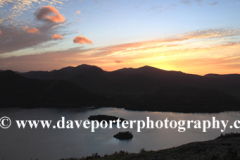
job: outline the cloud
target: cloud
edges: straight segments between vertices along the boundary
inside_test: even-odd
[[[57,23],[45,23],[37,24],[35,25],[34,23],[29,25],[31,25],[31,27],[29,30],[28,25],[26,27],[26,23],[24,26],[14,26],[16,25],[9,26],[5,26],[0,24],[0,29],[4,34],[0,36],[0,52],[1,56],[7,56],[5,57],[12,56],[17,56],[25,54],[34,54],[34,52],[40,52],[44,49],[51,47],[48,42],[52,41],[52,35],[55,34],[59,35],[58,32],[59,27],[64,27],[64,26]],[[39,46],[43,46],[45,47],[41,47],[37,50],[33,50],[33,52],[29,53],[25,51],[21,52],[18,52],[18,50],[26,49],[34,47],[35,48]],[[64,35],[68,34],[70,33],[64,33],[66,34]]]
[[[180,0],[180,2],[187,5],[191,5],[193,3],[197,3],[202,6],[202,4],[203,0]],[[207,3],[207,4],[214,5],[218,4],[217,0],[216,2],[211,3]]]
[[[50,22],[58,23],[63,22],[65,21],[65,17],[59,13],[59,11],[55,8],[51,6],[44,6],[42,7],[35,12],[35,15],[38,20],[40,20]]]
[[[27,32],[28,33],[36,34],[40,34],[40,31],[38,29],[34,28],[30,28]]]
[[[193,39],[196,40],[205,39],[212,40],[219,39],[234,38],[234,36],[240,35],[238,30],[214,29],[208,30],[202,30],[191,32],[185,33],[183,34],[157,40],[151,41],[136,42],[134,43],[121,44],[113,46],[107,46],[102,48],[98,48],[94,51],[94,55],[97,56],[104,55],[108,56],[112,54],[117,54],[121,55],[121,52],[126,52],[135,51],[143,49],[147,50],[148,49],[152,49],[157,48],[163,46],[177,45],[180,43],[184,43],[189,40]],[[7,52],[11,52],[19,50],[38,46],[53,40],[52,39],[52,35],[56,34],[59,35],[57,32],[57,28],[53,28],[53,26],[58,24],[53,23],[47,24],[37,27],[42,34],[28,34],[21,29],[18,29],[18,27],[9,30],[9,28],[0,26],[0,30],[4,33],[0,37],[0,54],[5,53],[7,56]],[[81,37],[75,37],[75,43],[83,42],[80,44],[88,43],[92,44],[92,41],[84,38],[80,36]],[[115,59],[120,59],[119,57]]]
[[[212,3],[209,3],[209,5],[216,5],[220,2],[216,1]]]
[[[26,26],[22,29],[25,31],[26,31],[30,28],[27,26]]]
[[[53,26],[51,25],[44,25],[42,26],[38,26],[38,29],[31,28],[28,30],[24,31],[23,28],[19,28],[18,26],[10,28],[8,27],[0,26],[0,31],[1,29],[3,33],[6,33],[2,35],[4,36],[0,36],[0,54],[10,54],[7,52],[19,51],[17,50],[25,49],[38,46],[39,45],[52,40],[51,35],[53,35],[54,31],[56,33],[57,30],[55,29],[49,29]],[[40,34],[31,34],[27,32],[29,32],[36,33],[34,32],[38,33],[38,30]]]
[[[217,38],[228,37],[233,36],[240,35],[240,30],[234,30],[218,29],[211,29],[207,30],[202,30],[191,32],[189,32],[179,36],[178,37],[185,39],[198,39],[213,38]]]
[[[0,58],[0,69],[9,69],[21,71],[38,70],[48,70],[59,69],[68,66],[76,66],[82,64],[91,64],[96,65],[105,69],[112,70],[125,67],[137,67],[145,65],[149,65],[164,69],[179,70],[189,73],[205,74],[210,72],[221,73],[239,72],[239,61],[240,55],[239,51],[240,47],[240,43],[236,37],[231,37],[238,32],[231,30],[226,30],[215,29],[211,30],[206,30],[191,32],[176,36],[158,40],[122,44],[98,48],[84,49],[83,46],[62,51],[46,51],[41,54],[19,56],[3,58]],[[215,39],[208,39],[212,37],[218,37]],[[33,36],[39,36],[40,39],[41,34]],[[236,69],[232,70],[235,65]],[[16,47],[13,43],[12,47]],[[229,39],[226,38],[230,35]]]
[[[202,41],[212,39],[216,39],[232,37],[240,35],[240,30],[236,30],[216,29],[209,29],[207,30],[201,30],[190,32],[185,33],[181,35],[178,35],[170,37],[157,40],[147,41],[138,42],[122,44],[113,46],[105,47],[101,49],[99,49],[99,53],[107,55],[108,54],[113,54],[120,53],[123,51],[133,51],[147,49],[152,49],[162,47],[177,47],[182,45],[177,43],[181,43],[186,42],[189,40],[197,40],[197,39]]]
[[[191,4],[190,0],[181,0],[181,3],[189,5]]]
[[[30,5],[33,5],[31,4],[38,3],[36,4],[40,4],[43,2],[40,0],[20,0],[22,1],[14,0],[1,0],[0,3],[0,8],[3,8],[4,6],[11,5],[13,8],[18,9],[25,10],[23,9],[28,9],[28,7],[34,7]],[[45,3],[49,4],[53,4],[53,2],[56,3],[62,4],[62,1],[64,0],[44,0]]]
[[[73,40],[73,42],[76,43],[85,44],[83,43],[93,44],[93,42],[85,37],[79,36],[75,37]]]
[[[228,42],[224,44],[221,45],[224,46],[233,46],[240,45],[240,42],[232,42],[234,41],[230,42],[232,41]]]
[[[115,60],[115,63],[122,63],[124,61],[119,60]]]
[[[52,37],[52,39],[63,39],[63,36],[61,35],[54,34]]]
[[[75,13],[80,14],[81,14],[81,11],[78,11]]]
[[[84,56],[78,54],[87,50],[84,50],[80,47],[77,48],[73,48],[66,50],[47,52],[45,52],[41,54],[30,55],[26,55],[15,57],[16,56],[4,58],[0,58],[0,69],[4,69],[2,70],[8,69],[20,71],[41,70],[48,70],[59,69],[67,66],[74,65],[78,65],[81,63],[91,64],[89,60],[80,60],[85,58],[84,57]],[[70,60],[68,62],[67,58],[68,59]]]
[[[2,34],[2,31],[0,29],[0,34]]]
[[[50,70],[59,69],[68,66],[76,66],[81,64],[85,64],[96,65],[104,69],[113,70],[125,67],[139,67],[145,65],[149,65],[164,69],[171,70],[180,70],[184,72],[204,75],[211,72],[214,73],[239,73],[240,56],[239,53],[240,45],[236,46],[216,46],[212,48],[190,48],[187,50],[175,49],[168,51],[163,51],[159,50],[153,54],[150,53],[154,50],[151,50],[151,47],[149,51],[139,50],[136,54],[136,50],[128,51],[129,45],[128,48],[119,48],[115,46],[107,47],[99,49],[83,49],[83,47],[74,48],[67,50],[58,51],[50,52],[46,52],[41,54],[20,56],[16,57],[0,58],[0,68],[4,70],[9,69],[20,71],[41,70]],[[104,50],[114,50],[114,52],[118,52],[120,54],[124,54],[123,58],[120,59],[118,54],[115,54],[115,56],[108,57],[103,51],[101,55],[96,53]],[[141,56],[144,52],[148,53],[144,56]],[[237,68],[234,71],[233,67]],[[234,49],[234,52],[231,50]]]
[[[25,32],[35,34],[40,34],[40,31],[39,30],[35,28],[30,28],[30,30],[28,26],[25,26],[23,29],[23,31],[27,31]]]
[[[209,68],[213,69],[213,66],[218,66],[223,64],[223,62],[217,61],[221,58],[233,58],[239,55],[240,44],[237,40],[239,36],[239,30],[215,29],[209,30],[202,30],[190,32],[162,39],[156,40],[122,44],[98,48],[84,49],[83,46],[63,51],[50,51],[46,50],[40,54],[35,54],[20,56],[15,56],[4,58],[0,58],[0,69],[9,69],[21,71],[38,70],[48,70],[59,69],[68,66],[76,66],[83,63],[97,65],[106,69],[112,70],[121,67],[137,67],[145,65],[149,65],[165,69],[179,70],[191,73],[198,73],[205,74],[209,72],[213,72],[217,70],[209,70]],[[22,42],[25,47],[31,46],[52,40],[52,36],[54,32],[57,34],[55,29],[52,34],[42,32],[43,29],[40,27],[41,34],[28,34],[21,29],[21,37],[13,37],[13,41],[7,45],[0,45],[0,53],[4,49],[16,49],[19,45],[22,49]],[[3,40],[0,35],[0,44]],[[219,73],[220,71],[225,72],[224,70],[218,69]],[[205,70],[198,68],[204,68]],[[233,37],[237,35],[238,37]]]
[[[53,7],[46,5],[53,5],[58,4],[57,7],[61,7],[62,2],[67,0],[20,0],[0,0],[0,30],[4,33],[0,37],[0,57],[5,57],[16,56],[39,53],[48,48],[52,47],[53,43],[56,44],[60,42],[53,42],[52,35],[56,34],[61,35],[63,34],[59,34],[59,28],[63,28],[67,24],[58,22],[59,20],[63,20],[63,18],[59,11]],[[36,16],[38,12],[39,14],[40,21],[37,21],[32,18]],[[47,7],[47,11],[41,10],[43,7],[41,6],[45,6],[45,10]],[[65,32],[64,35],[68,35],[71,31],[69,32]],[[41,21],[46,21],[51,23],[42,23]],[[46,18],[44,18],[44,13],[46,13]],[[34,10],[36,11],[33,16]],[[24,16],[20,15],[24,14]]]
[[[150,57],[162,59],[162,58],[167,59],[167,58],[171,59],[184,57],[205,56],[205,53],[212,52],[213,54],[209,54],[205,57],[212,56],[216,57],[219,56],[225,56],[226,51],[229,52],[231,51],[225,48],[228,47],[233,47],[231,50],[233,49],[235,53],[234,47],[240,47],[239,42],[231,42],[232,38],[237,38],[233,36],[239,36],[239,30],[212,29],[213,30],[203,30],[192,32],[186,33],[181,35],[177,35],[172,37],[156,40],[131,43],[122,44],[93,49],[93,50],[88,52],[87,55],[91,55],[93,57],[103,57],[111,59],[140,59],[144,62],[146,57]],[[218,55],[213,55],[221,51],[222,53]],[[223,53],[222,50],[225,49]]]
[[[22,15],[24,14],[28,14],[30,10],[36,10],[36,8],[38,8],[42,6],[53,5],[57,5],[55,4],[62,5],[64,1],[68,1],[66,0],[0,0],[0,10],[1,8],[0,17],[0,23],[3,23],[3,21],[5,25],[16,25],[14,26],[26,25],[26,21],[28,24],[30,19],[29,20],[28,16],[24,18]],[[19,19],[20,16],[22,20],[22,21],[18,21]],[[24,20],[25,21],[24,24],[23,22]]]

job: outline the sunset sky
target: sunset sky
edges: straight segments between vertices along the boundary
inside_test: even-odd
[[[225,74],[236,73],[240,74],[240,0],[0,0],[0,69],[5,70],[10,69],[16,71],[24,72],[34,70],[44,70],[48,71],[69,66],[77,66],[83,64],[95,65],[100,67],[105,70],[110,71],[126,67],[131,67],[135,68],[147,65],[167,70],[175,70],[195,74],[203,75],[209,73]]]

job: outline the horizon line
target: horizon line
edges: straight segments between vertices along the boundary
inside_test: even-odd
[[[195,74],[191,73],[187,73],[179,70],[171,70],[163,69],[156,67],[148,65],[144,65],[140,67],[124,67],[119,69],[111,70],[112,71],[104,70],[103,68],[96,65],[85,64],[82,64],[74,66],[69,66],[63,67],[59,69],[47,70],[32,70],[23,72],[9,69],[5,70],[0,69],[0,71],[7,71],[9,70],[17,73],[21,73],[36,72],[49,72],[56,71],[66,68],[70,67],[75,68],[81,66],[85,66],[83,65],[97,67],[106,72],[113,72],[124,69],[138,69],[146,67],[150,67],[156,69],[168,72],[179,72],[185,74],[201,76],[212,75],[240,75],[239,73],[232,73],[226,74],[210,73],[204,74],[202,75],[194,73]]]

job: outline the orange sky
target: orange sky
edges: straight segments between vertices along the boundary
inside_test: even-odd
[[[95,65],[109,71],[115,70],[128,67],[137,68],[147,65],[167,70],[173,70],[202,75],[210,73],[225,74],[240,73],[240,25],[239,20],[240,8],[240,4],[233,0],[225,1],[202,0],[174,1],[160,1],[156,0],[148,1],[127,0],[115,1],[71,1],[71,4],[66,0],[47,0],[43,1],[35,0],[2,0],[0,4],[0,70],[5,70],[10,69],[16,71],[25,72],[33,70],[43,70],[48,71],[69,66],[77,66],[83,64]]]

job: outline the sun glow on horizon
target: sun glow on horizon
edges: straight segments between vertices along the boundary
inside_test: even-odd
[[[238,21],[240,12],[239,8],[239,4],[232,1],[219,1],[215,4],[205,0],[197,1],[191,0],[186,3],[182,1],[159,1],[155,0],[146,2],[136,0],[130,1],[125,0],[119,1],[73,1],[69,3],[65,0],[48,0],[44,1],[34,0],[23,0],[22,2],[15,0],[3,0],[0,4],[1,15],[0,22],[0,69],[5,70],[10,69],[16,71],[24,72],[32,70],[44,70],[48,71],[62,68],[68,66],[77,66],[83,64],[95,65],[109,71],[129,67],[136,68],[148,65],[166,70],[172,70],[201,75],[212,73],[222,74],[239,73],[240,67],[240,26]]]

